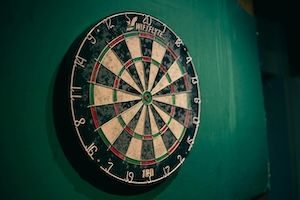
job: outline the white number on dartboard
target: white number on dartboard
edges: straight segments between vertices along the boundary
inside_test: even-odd
[[[132,182],[132,181],[134,177],[134,173],[129,171],[127,171],[126,174],[125,180],[128,182]]]
[[[150,169],[143,169],[142,172],[142,177],[144,178],[148,178],[154,176],[154,169],[152,168],[148,168]]]
[[[175,41],[176,46],[179,47],[183,44],[182,40],[180,38],[176,38],[178,39]]]
[[[164,167],[163,166],[164,175],[167,176],[169,175],[170,171],[170,166],[168,165]]]
[[[85,122],[86,122],[84,118],[80,118],[79,120],[75,120],[74,124],[77,128],[78,127],[83,124],[85,124]]]
[[[192,61],[192,57],[186,57],[186,64],[190,63]]]
[[[200,104],[200,98],[194,98],[194,102],[198,104],[199,102]]]
[[[71,93],[72,91],[71,98],[73,102],[75,99],[76,98],[83,98],[81,97],[83,96],[78,94],[82,89],[82,87],[77,87],[73,86],[72,88],[71,86]],[[76,92],[77,94],[72,94]]]
[[[96,39],[93,35],[89,34],[88,33],[87,38],[92,44],[96,44]]]
[[[143,24],[149,25],[149,27],[152,23],[152,19],[151,16],[147,15],[145,15],[145,18],[143,20]]]
[[[108,163],[109,167],[104,169],[107,170],[105,171],[109,172],[113,166],[114,164],[113,163],[109,161]]]
[[[112,25],[111,18],[108,18],[105,22],[108,29],[110,29],[114,27],[114,25]]]
[[[197,117],[193,117],[193,124],[198,125],[199,123],[199,118]]]
[[[95,152],[96,153],[98,151],[98,147],[93,143],[88,146],[86,146],[86,150],[91,159],[94,160],[93,156]]]
[[[177,158],[181,164],[182,162],[183,164],[184,159],[184,157],[183,159],[181,155],[178,155]]]
[[[192,84],[197,84],[198,82],[198,77],[192,77],[191,80]]]
[[[190,151],[194,143],[194,139],[192,136],[192,138],[189,136],[188,135],[187,142],[189,144],[189,148],[188,151]]]
[[[79,66],[83,68],[85,68],[85,65],[87,61],[86,59],[81,57],[82,56],[77,55],[75,58],[74,65],[75,67]]]

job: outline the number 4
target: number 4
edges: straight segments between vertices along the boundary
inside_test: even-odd
[[[189,145],[188,151],[190,151],[194,143],[194,139],[196,139],[194,137],[192,138],[189,136],[188,135],[187,142],[190,146]]]

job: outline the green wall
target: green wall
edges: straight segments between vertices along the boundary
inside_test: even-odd
[[[257,29],[259,33],[258,42],[259,54],[263,78],[263,83],[265,107],[267,123],[267,133],[269,148],[270,171],[272,175],[270,179],[271,189],[268,196],[271,200],[294,199],[300,199],[300,187],[299,183],[300,179],[299,173],[300,167],[299,151],[300,137],[299,139],[300,128],[299,121],[300,117],[299,113],[300,109],[300,79],[297,70],[293,64],[293,56],[296,51],[295,45],[298,38],[290,31],[296,29],[292,23],[295,18],[291,16],[295,13],[290,13],[293,8],[293,4],[286,4],[287,7],[281,12],[273,12],[281,6],[278,4],[272,8],[274,10],[269,10],[268,3],[269,0],[259,0],[258,2],[263,4],[257,6]]]
[[[1,5],[0,10],[1,30],[0,67],[1,99],[1,134],[0,147],[1,163],[0,167],[1,195],[4,199],[94,199],[207,199],[248,199],[261,193],[267,188],[267,165],[268,161],[267,150],[265,117],[257,52],[254,18],[248,14],[233,0],[199,0],[190,1],[168,0],[138,1],[105,0],[69,1],[47,0],[43,1],[31,0],[12,0]],[[52,99],[55,78],[61,62],[73,41],[88,27],[107,15],[126,10],[132,10],[148,13],[160,19],[171,27],[184,41],[188,47],[200,78],[202,102],[201,123],[199,133],[189,157],[175,178],[143,194],[122,197],[122,196],[106,193],[83,181],[67,160],[58,141],[54,126],[52,108],[53,104]]]
[[[289,131],[290,144],[291,158],[293,166],[293,171],[292,171],[294,176],[293,179],[294,187],[295,199],[299,199],[300,197],[300,160],[299,156],[300,148],[300,135],[299,137],[300,130],[300,126],[299,122],[300,118],[300,112],[299,114],[300,108],[300,76],[289,79],[288,85],[289,101],[289,105],[288,103],[289,108],[288,113],[289,111],[290,127],[289,126],[290,133]]]

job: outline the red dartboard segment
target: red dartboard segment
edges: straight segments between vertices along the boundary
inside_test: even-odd
[[[151,34],[146,32],[142,32],[138,35],[142,38],[144,38],[153,39],[155,37]]]
[[[95,107],[92,107],[90,108],[91,112],[93,121],[95,125],[95,129],[96,129],[101,125],[99,125],[97,113]]]
[[[109,43],[109,47],[112,48],[123,40],[124,40],[124,36],[122,35],[119,36],[113,40]]]
[[[96,82],[96,76],[98,72],[100,65],[99,61],[98,63],[97,61],[94,66],[94,67],[91,77],[90,81],[92,82]]]

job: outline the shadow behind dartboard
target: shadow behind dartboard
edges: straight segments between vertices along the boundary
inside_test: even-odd
[[[74,41],[65,55],[59,67],[55,81],[53,94],[53,113],[56,133],[60,144],[66,157],[71,165],[80,176],[83,179],[95,187],[103,191],[114,194],[126,195],[130,195],[142,193],[149,191],[160,185],[165,188],[168,181],[172,181],[177,174],[177,172],[165,181],[155,184],[143,186],[132,186],[116,180],[110,177],[101,170],[100,170],[98,166],[91,161],[81,144],[73,126],[72,116],[70,106],[70,95],[69,93],[71,74],[74,58],[81,43],[87,32],[87,31],[82,34]]]

